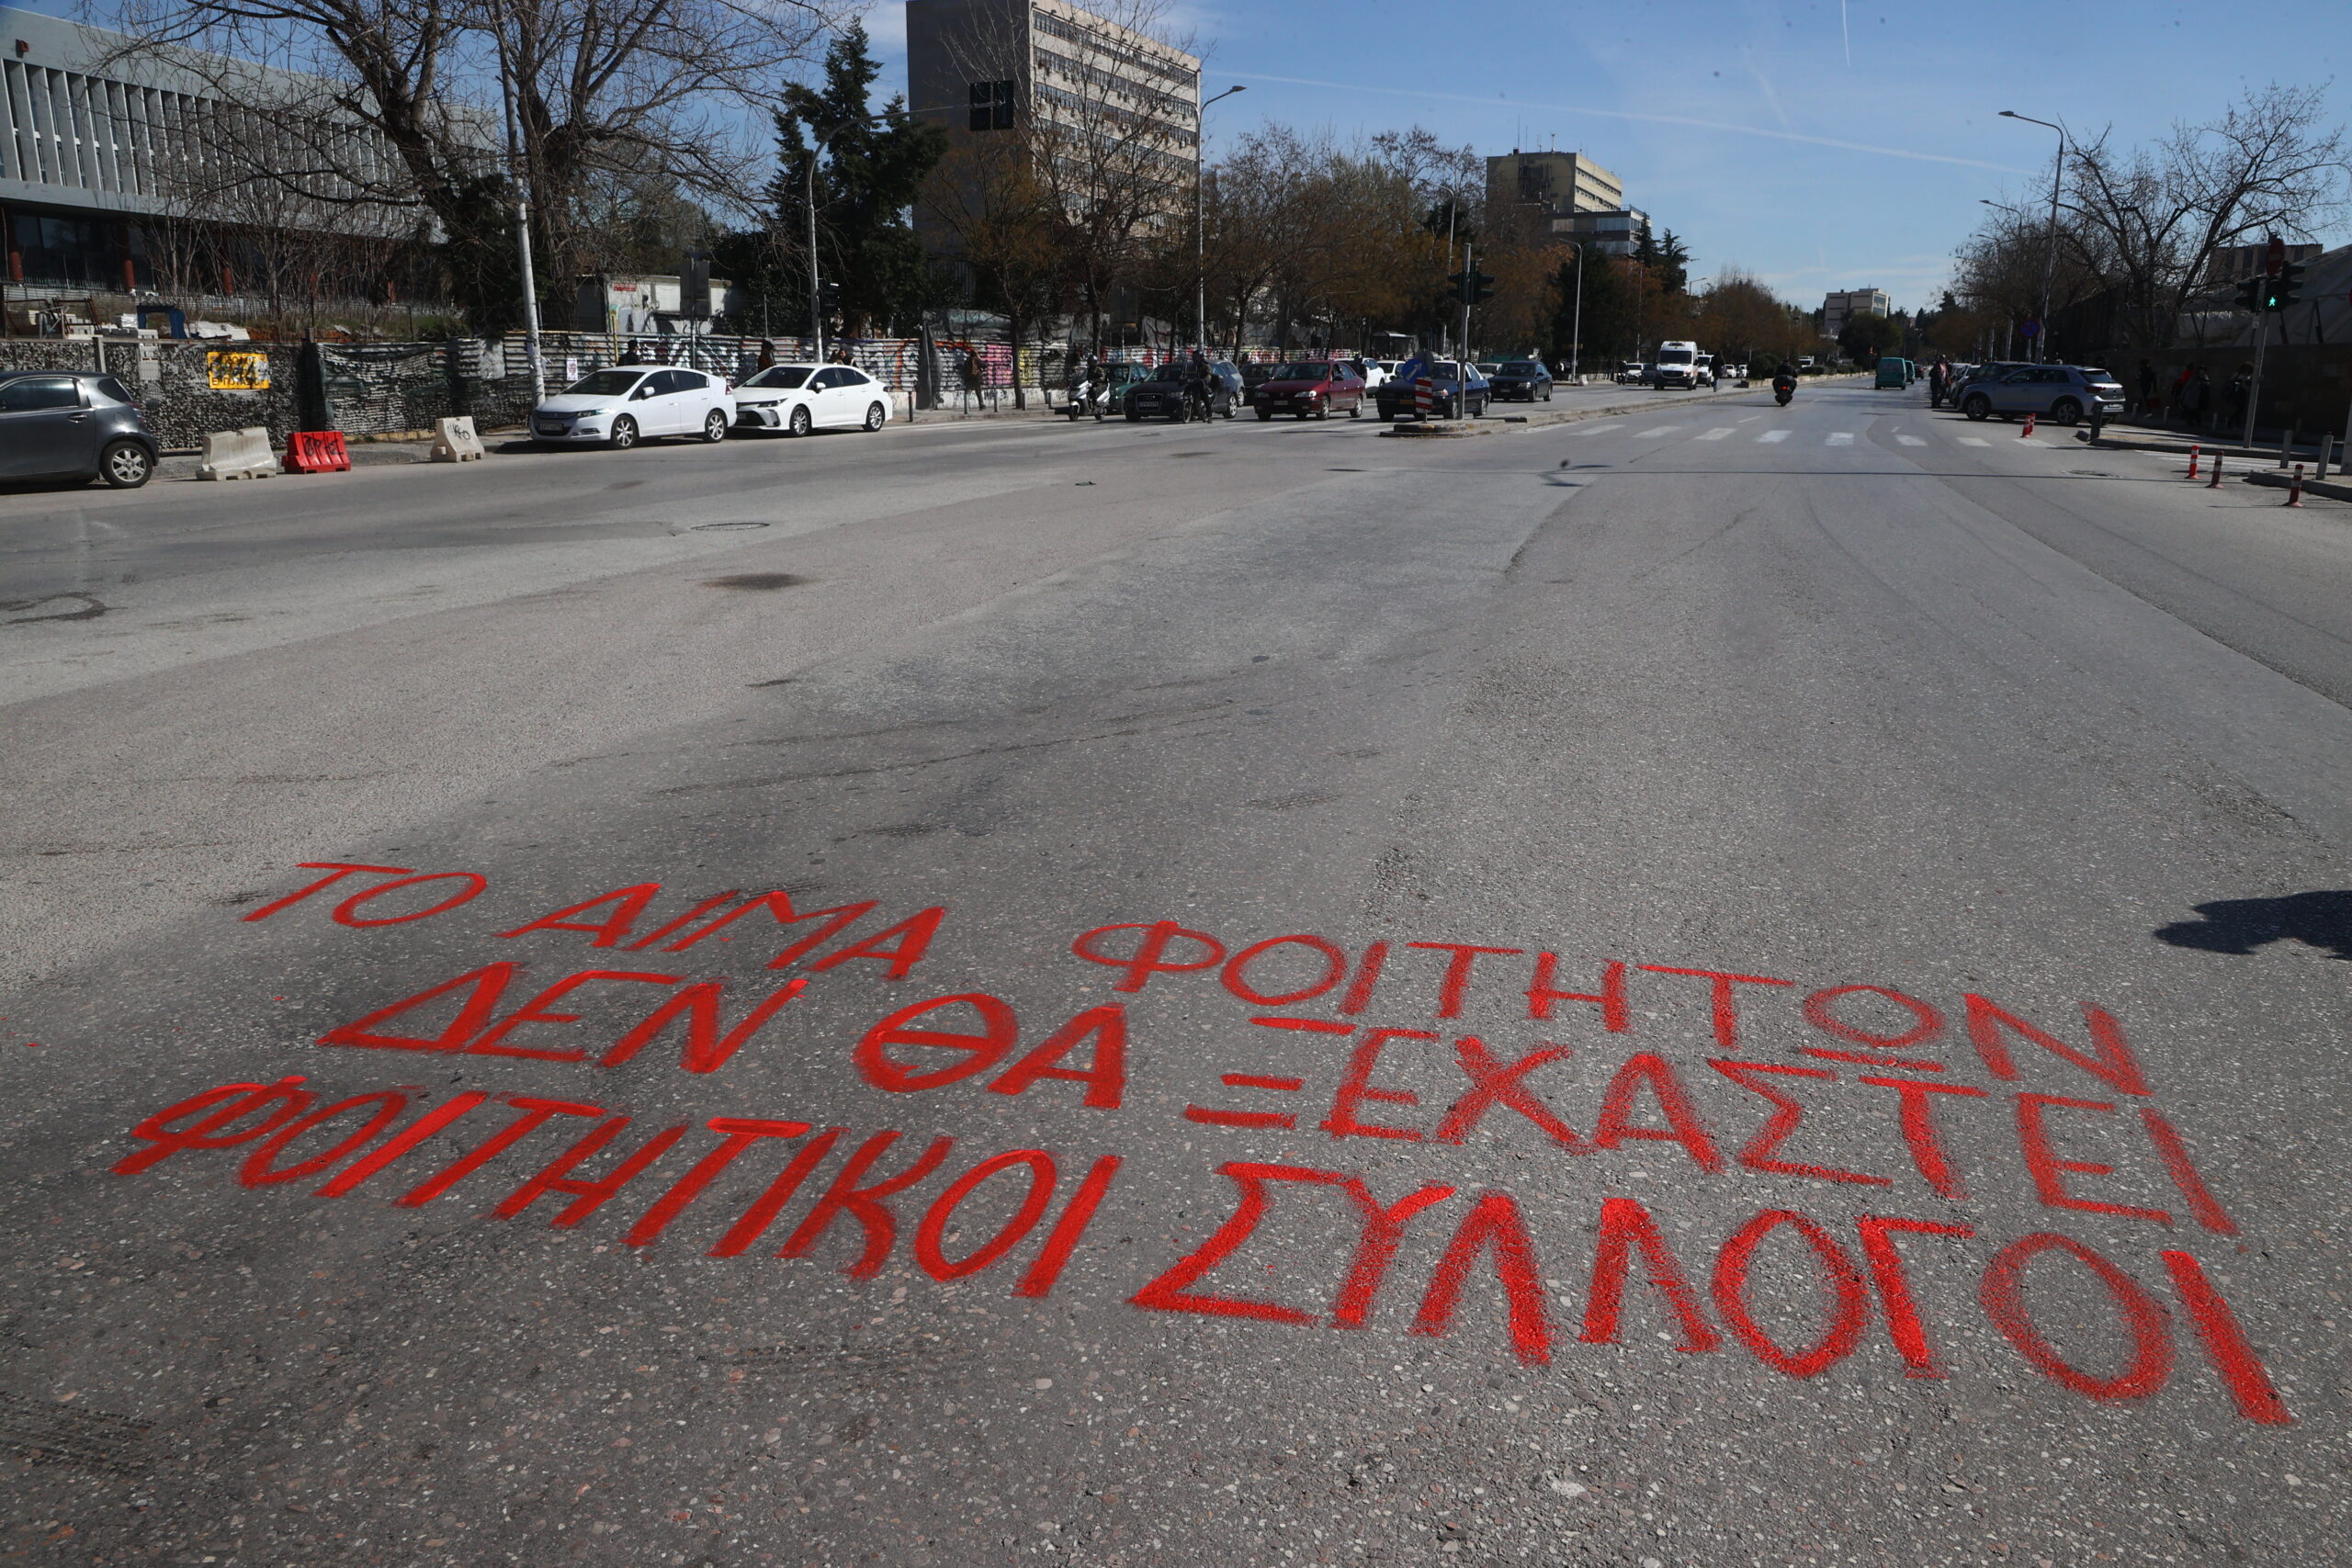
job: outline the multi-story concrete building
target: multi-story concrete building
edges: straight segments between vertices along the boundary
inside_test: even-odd
[[[127,35],[27,11],[0,6],[0,225],[6,242],[6,280],[26,294],[94,288],[130,293],[153,287],[153,256],[174,219],[189,215],[191,193],[218,183],[220,139],[234,134],[247,147],[268,132],[266,116],[237,118],[254,104],[320,102],[323,83],[246,62],[189,53],[175,62],[130,51]],[[357,154],[382,160],[381,148],[364,133],[354,133]],[[236,84],[243,107],[223,104],[223,83]],[[211,283],[221,293],[234,292],[233,277]]]
[[[958,151],[992,137],[1017,137],[1037,158],[1052,162],[1055,188],[1069,190],[1102,175],[1083,166],[1090,152],[1114,141],[1119,176],[1164,191],[1166,210],[1189,212],[1199,152],[1200,60],[1060,0],[906,0],[909,98],[914,114],[948,130],[952,167]],[[953,248],[939,216],[917,208],[917,227],[930,243]]]
[[[1551,237],[1590,244],[1598,253],[1631,254],[1649,230],[1648,214],[1624,205],[1623,181],[1582,152],[1518,151],[1487,159],[1487,197],[1489,226],[1522,214]]]
[[[1891,314],[1891,299],[1883,292],[1873,288],[1845,291],[1826,292],[1821,312],[1822,333],[1825,337],[1836,338],[1849,321],[1858,314],[1884,318]]]

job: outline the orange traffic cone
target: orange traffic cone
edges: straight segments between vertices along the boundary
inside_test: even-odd
[[[2186,477],[2192,481],[2199,476],[2199,456],[2201,449],[2201,444],[2193,444],[2190,454],[2190,461]]]
[[[2291,507],[2299,507],[2302,505],[2301,500],[2303,468],[2302,464],[2295,464],[2288,498],[2283,504]]]
[[[2021,431],[2020,438],[2030,438],[2034,434],[2036,416],[2030,412],[2025,418]]]

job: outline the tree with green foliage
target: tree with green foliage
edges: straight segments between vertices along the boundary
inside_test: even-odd
[[[1850,317],[1838,333],[1837,341],[1851,361],[1858,365],[1874,367],[1882,356],[1896,353],[1903,338],[1903,323],[1886,317],[1859,313]]]
[[[853,23],[828,47],[821,85],[789,85],[783,92],[786,107],[775,115],[780,167],[768,190],[775,240],[769,248],[780,257],[796,257],[801,278],[807,276],[806,250],[812,180],[820,272],[841,288],[841,316],[853,331],[910,329],[922,310],[943,300],[942,284],[912,230],[908,212],[927,178],[945,155],[949,140],[942,128],[913,118],[902,96],[893,96],[878,116],[869,110],[870,92],[880,73],[862,25]],[[805,284],[799,319],[806,320]]]

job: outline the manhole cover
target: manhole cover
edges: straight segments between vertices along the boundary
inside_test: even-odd
[[[757,529],[770,526],[767,522],[747,520],[720,522],[694,525],[694,531],[723,531]]]

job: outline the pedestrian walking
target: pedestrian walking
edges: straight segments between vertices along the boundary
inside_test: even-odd
[[[973,409],[983,389],[984,380],[981,363],[975,351],[967,347],[961,352],[959,366],[959,375],[963,396],[963,407],[967,413]]]
[[[2200,364],[2193,364],[2188,367],[2189,378],[2181,390],[2180,412],[2185,422],[2193,429],[2202,428],[2206,424],[2211,403],[2211,387],[2205,367]]]
[[[1931,409],[1940,409],[1949,388],[1951,367],[1948,359],[1939,355],[1938,359],[1931,367],[1929,377],[1931,401]]]
[[[2242,363],[2227,386],[2226,393],[2231,430],[2242,430],[2253,391],[2253,364],[2248,361]]]
[[[2143,356],[2137,372],[2138,409],[2143,417],[2158,414],[2161,409],[2157,401],[2157,373],[2150,358]]]

